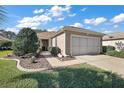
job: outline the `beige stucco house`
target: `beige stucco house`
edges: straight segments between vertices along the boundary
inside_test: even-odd
[[[42,43],[40,44],[45,47],[47,51],[47,48],[52,46],[52,47],[56,46],[60,48],[62,53],[64,56],[69,55],[73,55],[71,56],[75,55],[90,54],[99,54],[101,52],[102,48],[102,37],[104,34],[97,32],[91,31],[86,29],[80,28],[70,26],[66,26],[68,27],[65,27],[61,29],[55,33],[55,32],[45,32],[46,34],[46,37],[45,34],[43,34],[43,32],[38,35],[39,38]],[[47,33],[49,33],[49,35],[47,35]],[[47,42],[45,43],[42,42]],[[43,35],[43,37],[41,36]],[[47,41],[44,41],[45,40]]]
[[[104,36],[103,39],[103,46],[114,46],[115,47],[117,51],[124,50],[124,32],[115,32]]]

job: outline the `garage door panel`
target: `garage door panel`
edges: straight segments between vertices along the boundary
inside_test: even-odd
[[[94,46],[94,39],[88,38],[88,46]]]
[[[80,47],[87,47],[87,38],[80,38]]]
[[[77,37],[72,37],[72,46],[79,46],[79,38]]]
[[[73,47],[72,50],[72,54],[74,55],[78,55],[79,53],[79,48],[77,47]]]
[[[87,52],[87,47],[80,47],[79,50],[80,53],[78,54],[86,54]]]
[[[72,37],[72,42],[71,46],[72,48],[72,55],[88,54],[95,54],[100,52],[100,39],[95,37]]]

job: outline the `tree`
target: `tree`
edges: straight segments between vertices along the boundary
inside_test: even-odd
[[[18,56],[22,56],[26,54],[31,53],[35,54],[38,48],[38,39],[35,31],[30,28],[24,28],[22,29],[21,29],[15,40],[13,44],[13,48],[14,54]]]

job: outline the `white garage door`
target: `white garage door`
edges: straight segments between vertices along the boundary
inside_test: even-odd
[[[100,53],[100,38],[96,37],[80,37],[72,36],[71,43],[71,49],[72,55],[88,54],[96,54]]]

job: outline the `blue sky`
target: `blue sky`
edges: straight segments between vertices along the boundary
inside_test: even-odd
[[[108,6],[104,6],[88,5],[90,6],[84,5],[76,5],[66,6],[42,5],[41,6],[35,5],[30,5],[24,6],[26,5],[20,5],[14,6],[10,5],[12,6],[5,6],[8,17],[6,24],[4,24],[3,28],[7,30],[10,30],[16,33],[18,33],[19,29],[23,28],[24,27],[30,27],[34,29],[36,28],[41,29],[46,29],[49,31],[57,30],[63,27],[64,26],[70,26],[80,27],[93,30],[94,31],[96,31],[106,33],[110,33],[119,31],[124,31],[124,6],[116,6],[112,5]]]

